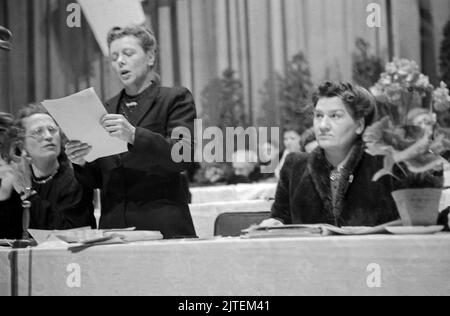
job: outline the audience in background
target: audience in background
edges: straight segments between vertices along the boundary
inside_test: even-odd
[[[283,154],[284,153],[280,151],[278,142],[274,140],[270,141],[272,142],[267,142],[261,145],[258,151],[259,155],[259,161],[260,167],[265,167],[268,169],[263,173],[261,175],[261,179],[267,181],[276,180],[275,175],[275,171],[279,164],[281,160]]]
[[[314,129],[315,128],[311,128],[307,130],[302,134],[300,143],[301,145],[301,151],[303,152],[310,153],[314,151],[318,146],[318,143],[315,136]]]
[[[228,181],[228,184],[249,183],[257,182],[261,179],[261,175],[259,166],[258,161],[258,157],[256,153],[252,151],[246,150],[238,150],[233,154],[232,159],[233,174]]]
[[[300,141],[301,141],[301,137],[299,133],[296,129],[292,128],[289,128],[284,131],[283,137],[283,141],[285,149],[283,153],[282,157],[278,166],[275,170],[275,175],[278,180],[280,176],[280,172],[283,166],[287,156],[292,153],[297,153],[301,152]]]

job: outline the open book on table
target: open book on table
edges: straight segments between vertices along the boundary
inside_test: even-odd
[[[342,235],[362,235],[381,234],[388,233],[385,227],[398,226],[402,226],[401,220],[394,221],[374,227],[338,227],[327,224],[316,224],[308,225],[304,224],[263,227],[256,225],[242,231],[243,235],[242,236],[246,238],[260,238],[283,237],[306,237],[319,236]]]

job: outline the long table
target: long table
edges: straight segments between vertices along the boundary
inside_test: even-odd
[[[190,188],[190,191],[192,195],[192,204],[223,202],[225,202],[256,200],[273,199],[276,191],[277,183],[255,183],[253,184],[243,184],[219,186],[198,187]]]
[[[0,295],[122,295],[241,296],[254,295],[258,296],[299,295],[450,295],[450,233],[429,236],[391,236],[385,235],[350,237],[346,236],[294,238],[254,239],[227,238],[214,240],[179,240],[150,242],[138,244],[99,246],[73,253],[65,249],[36,249],[14,250],[0,249]]]

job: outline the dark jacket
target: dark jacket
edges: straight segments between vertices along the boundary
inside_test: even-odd
[[[196,116],[195,105],[191,94],[186,88],[166,88],[154,83],[144,92],[144,97],[129,119],[130,123],[136,127],[135,141],[133,146],[129,146],[129,152],[123,154],[102,158],[87,164],[84,168],[76,167],[77,175],[92,187],[101,189],[101,211],[100,228],[106,229],[113,228],[135,227],[139,230],[149,230],[160,231],[165,238],[184,237],[195,237],[195,232],[188,205],[188,197],[186,193],[186,185],[182,178],[181,172],[187,169],[189,162],[176,162],[172,159],[171,152],[173,147],[182,144],[183,152],[193,159],[194,120]],[[120,104],[124,91],[106,103],[106,108],[109,113],[121,113]],[[173,129],[183,127],[191,134],[171,139]]]
[[[330,183],[330,173],[333,168],[325,158],[323,150],[319,148],[311,154],[299,153],[289,155],[281,171],[275,202],[272,209],[272,217],[280,220],[287,224],[317,224],[322,223],[340,226],[374,226],[393,221],[399,218],[395,204],[391,195],[393,188],[393,181],[387,176],[376,182],[372,181],[373,175],[382,168],[382,157],[372,157],[364,152],[362,144],[358,144],[356,149],[352,153],[344,167],[343,176],[340,180],[337,192],[337,197],[334,207],[332,201]]]
[[[62,230],[89,226],[95,229],[96,225],[94,214],[94,208],[92,203],[93,195],[91,190],[85,188],[79,183],[75,177],[69,162],[66,160],[60,163],[60,167],[57,173],[52,180],[44,184],[37,184],[33,182],[32,188],[38,193],[28,198],[31,203],[30,216],[30,228],[34,229],[51,230]],[[22,214],[23,212],[21,199],[14,190],[10,199],[5,201],[0,201],[0,238],[17,239],[21,238],[22,232]]]

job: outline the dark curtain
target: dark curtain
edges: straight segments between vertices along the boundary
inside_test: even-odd
[[[70,13],[66,11],[67,6],[75,1],[69,0],[0,0],[0,24],[9,28],[12,32],[14,37],[12,50],[8,53],[2,52],[0,56],[0,110],[15,112],[22,106],[32,102],[41,101],[47,98],[59,98],[86,88],[93,86],[99,96],[103,99],[110,97],[120,89],[120,85],[111,70],[107,59],[103,57],[86,20],[82,17],[82,24],[80,28],[71,28],[67,26],[67,18]]]
[[[427,75],[428,75],[432,84],[438,85],[437,64],[435,46],[435,40],[434,31],[435,27],[432,12],[432,1],[428,0],[419,0],[420,15],[420,19],[421,45],[421,60],[423,71]]]

